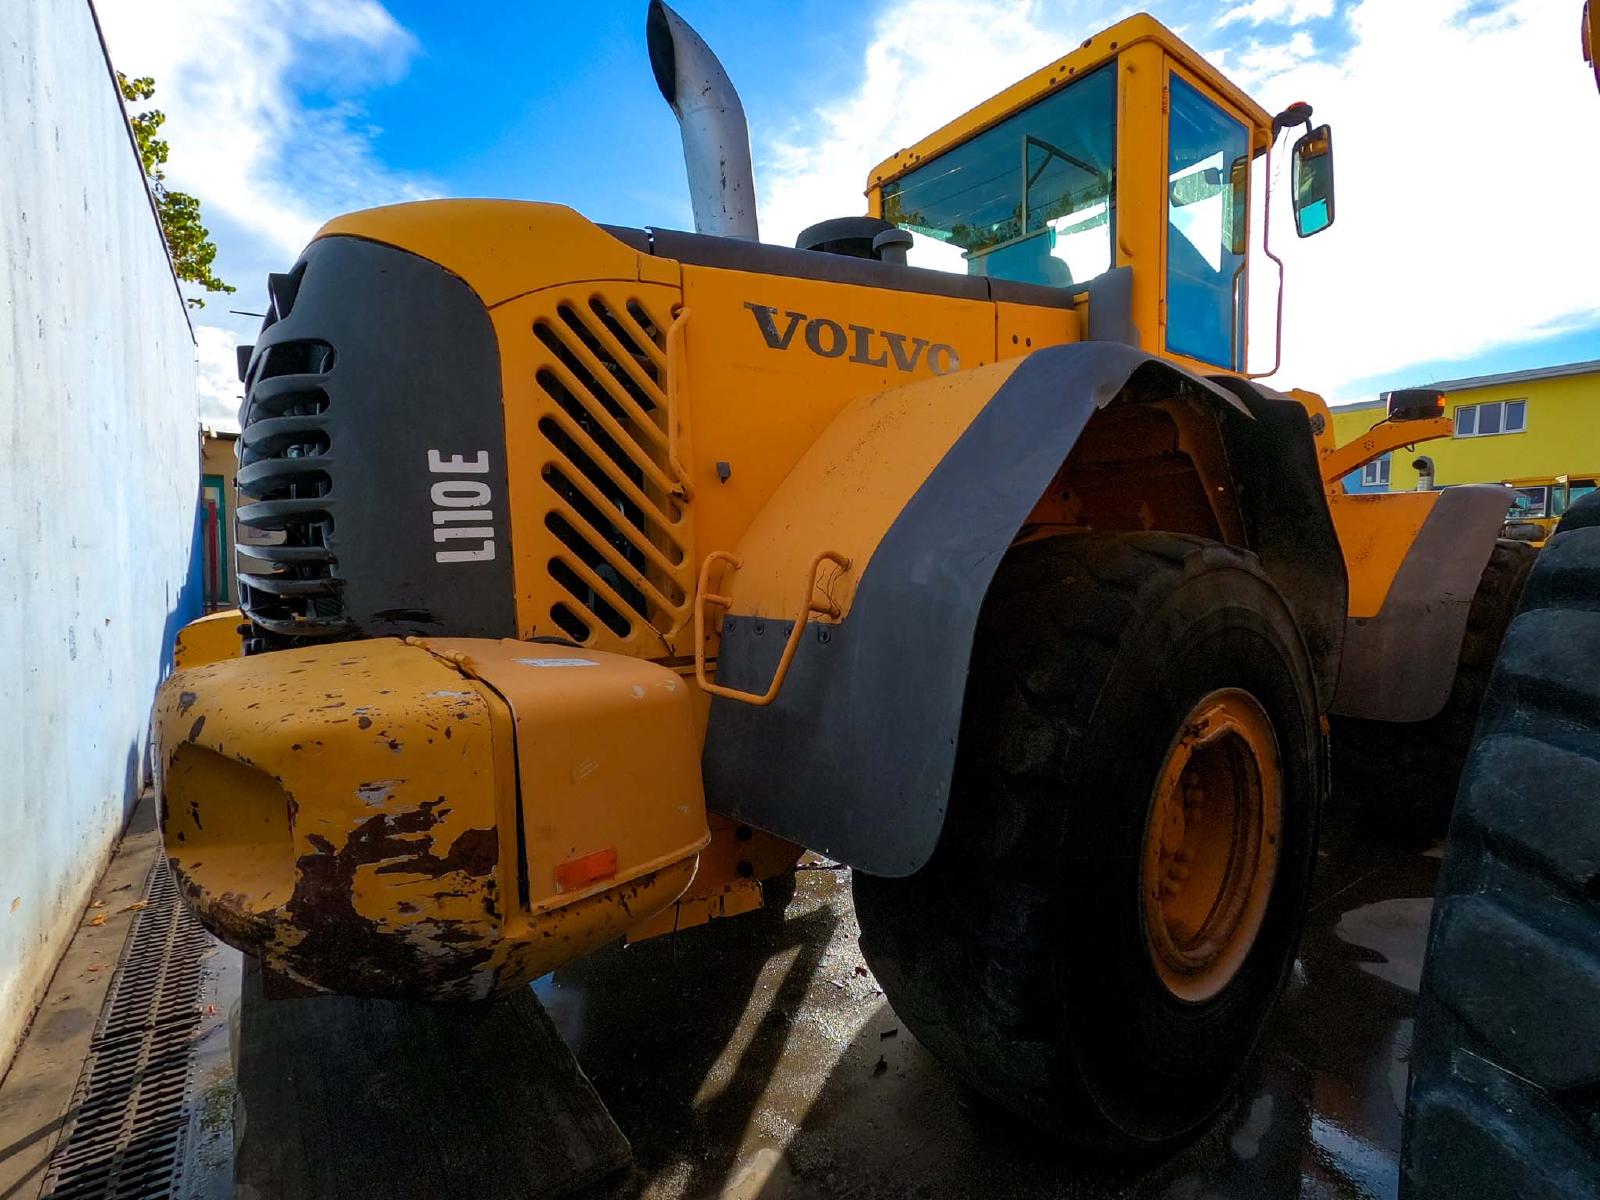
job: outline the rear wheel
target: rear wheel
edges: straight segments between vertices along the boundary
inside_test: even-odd
[[[1474,594],[1449,698],[1441,712],[1423,722],[1399,723],[1341,717],[1330,718],[1335,795],[1384,831],[1419,838],[1436,838],[1444,834],[1488,680],[1538,550],[1526,542],[1501,538],[1497,541]]]
[[[1091,534],[1025,544],[1011,551],[990,588],[974,645],[961,741],[944,834],[930,863],[905,880],[854,875],[863,950],[899,1016],[926,1045],[992,1097],[1064,1137],[1120,1147],[1158,1146],[1191,1132],[1228,1098],[1295,955],[1313,858],[1325,763],[1308,657],[1286,606],[1248,554],[1204,540],[1165,534]]]

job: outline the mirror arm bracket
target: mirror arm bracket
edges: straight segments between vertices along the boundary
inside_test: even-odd
[[[1275,347],[1272,368],[1264,372],[1242,372],[1244,378],[1252,380],[1267,378],[1277,373],[1281,365],[1284,300],[1286,281],[1286,270],[1284,262],[1270,247],[1270,210],[1273,188],[1272,165],[1272,151],[1278,137],[1278,119],[1274,120],[1274,134],[1267,147],[1264,166],[1263,237],[1263,253],[1277,266],[1278,274],[1275,323]],[[1243,365],[1248,369],[1248,361]]]

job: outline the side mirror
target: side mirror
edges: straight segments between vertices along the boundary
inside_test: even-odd
[[[1333,150],[1330,126],[1324,124],[1301,136],[1292,147],[1292,185],[1294,218],[1298,237],[1307,238],[1332,226],[1335,217],[1334,194]]]

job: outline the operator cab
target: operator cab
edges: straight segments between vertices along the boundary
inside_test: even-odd
[[[1332,139],[1326,126],[1310,129],[1311,106],[1298,103],[1274,119],[1158,22],[1143,14],[1124,21],[878,167],[867,190],[872,213],[917,235],[912,264],[1077,290],[1116,267],[1135,267],[1132,316],[1145,348],[1205,371],[1245,371],[1253,159],[1266,153],[1283,128],[1304,123],[1307,132],[1295,144],[1291,184],[1296,231],[1303,238],[1328,228],[1333,222]]]

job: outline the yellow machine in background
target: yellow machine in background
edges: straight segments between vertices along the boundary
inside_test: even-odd
[[[242,644],[193,633],[156,706],[162,819],[169,861],[197,913],[219,935],[304,984],[359,994],[467,999],[518,986],[612,938],[655,935],[754,908],[808,846],[853,866],[864,950],[907,1025],[982,1088],[1074,1135],[1151,1145],[1188,1132],[1225,1099],[1294,956],[1326,774],[1324,713],[1392,723],[1429,720],[1449,697],[1468,612],[1506,507],[1499,488],[1383,497],[1343,496],[1336,478],[1398,444],[1440,435],[1436,395],[1399,394],[1388,425],[1341,449],[1320,398],[1252,383],[1245,350],[1253,226],[1274,145],[1292,128],[1290,210],[1300,237],[1333,224],[1332,135],[1302,103],[1274,118],[1151,17],[1124,20],[871,172],[866,215],[819,223],[792,250],[758,242],[742,109],[709,48],[658,0],[647,25],[656,82],[680,118],[699,233],[601,227],[560,206],[478,199],[401,205],[336,218],[270,287],[270,315],[240,368],[247,390],[240,443]],[[905,266],[912,242],[940,243],[955,273]]]
[[[1504,480],[1505,486],[1511,489],[1512,497],[1504,532],[1506,536],[1541,548],[1551,535],[1560,519],[1575,501],[1595,490],[1600,473],[1588,472],[1550,476],[1526,477]]]

